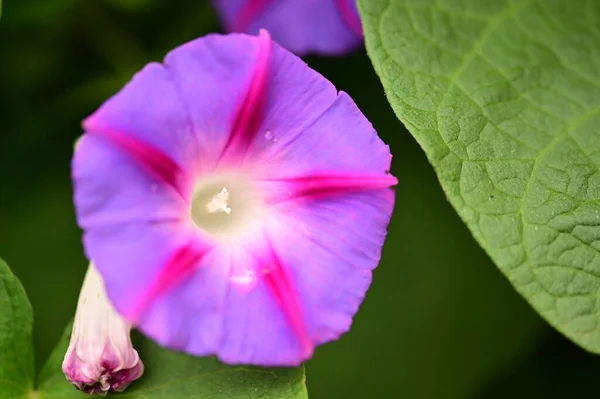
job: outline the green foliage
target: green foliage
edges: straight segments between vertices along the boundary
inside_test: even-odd
[[[12,273],[4,261],[0,260],[0,398],[21,398],[31,390],[34,371],[33,352],[31,342],[33,318],[33,312],[22,285]]]
[[[145,374],[140,380],[133,383],[125,393],[119,394],[120,398],[141,399],[199,398],[224,399],[250,399],[254,398],[271,399],[304,399],[308,397],[306,392],[304,368],[286,369],[271,369],[241,366],[227,366],[212,358],[197,358],[166,350],[147,340],[141,338],[136,346],[145,365]],[[59,343],[50,356],[40,374],[37,391],[33,391],[34,369],[31,336],[33,321],[33,312],[23,287],[4,262],[0,260],[0,353],[0,398],[74,399],[88,397],[69,384],[62,373],[61,364],[69,343],[71,326],[67,327]]]
[[[359,0],[369,55],[381,80],[394,111],[423,148],[434,167],[447,197],[478,241],[516,288],[546,320],[582,347],[600,353],[599,301],[600,280],[600,99],[600,1],[583,0],[575,6],[566,0],[500,0],[496,1],[408,0]]]
[[[121,399],[169,399],[173,398],[250,399],[258,398],[265,399],[307,399],[307,394],[303,367],[292,369],[270,369],[242,366],[227,366],[220,363],[214,358],[197,358],[166,350],[151,341],[140,338],[135,345],[145,366],[145,372],[141,379],[133,383],[125,392],[118,395]],[[66,383],[60,366],[68,345],[72,327],[68,326],[61,340],[41,372],[39,382],[40,399],[74,399],[88,397]]]

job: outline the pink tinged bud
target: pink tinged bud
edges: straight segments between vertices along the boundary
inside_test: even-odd
[[[137,352],[132,345],[130,337],[131,325],[116,312],[109,300],[106,293],[103,280],[94,265],[90,263],[80,294],[72,332],[71,341],[62,365],[63,371],[67,379],[78,389],[90,394],[105,394],[112,391],[120,392],[126,389],[129,384],[143,375],[144,367]]]

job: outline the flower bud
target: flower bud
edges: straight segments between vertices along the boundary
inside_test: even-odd
[[[78,389],[90,394],[105,394],[111,391],[121,392],[126,389],[128,385],[143,374],[144,368],[137,352],[132,345],[130,337],[131,325],[117,313],[108,299],[102,278],[91,262],[80,292],[70,343],[62,365],[63,371],[67,379]]]

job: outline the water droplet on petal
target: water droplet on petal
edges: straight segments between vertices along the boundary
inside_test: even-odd
[[[273,141],[274,137],[273,133],[271,133],[273,132],[269,130],[267,131],[266,131],[265,135],[265,139],[269,141]]]
[[[234,274],[230,277],[230,281],[235,284],[242,288],[249,289],[253,288],[257,282],[257,277],[256,273],[252,270],[247,269]]]

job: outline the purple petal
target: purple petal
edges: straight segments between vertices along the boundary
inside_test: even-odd
[[[274,0],[243,0],[236,6],[238,9],[237,15],[231,25],[231,31],[246,32],[248,27],[260,14],[264,12],[273,1]]]
[[[310,129],[321,117],[330,112],[330,108],[338,101],[338,93],[336,89],[330,82],[317,72],[307,67],[304,61],[275,43],[271,48],[271,53],[269,69],[270,73],[264,89],[264,95],[266,99],[266,108],[261,122],[256,129],[253,142],[246,157],[249,161],[258,160],[262,163],[274,153],[278,153],[288,143],[292,142],[305,131]],[[364,116],[357,110],[351,109],[352,113],[358,113],[362,119],[358,117],[354,118],[364,126]]]
[[[186,203],[185,197],[190,188],[189,175],[193,173],[193,165],[198,156],[198,146],[190,127],[184,106],[166,70],[158,64],[149,64],[132,79],[121,91],[106,102],[91,116],[84,121],[84,127],[88,133],[83,136],[76,150],[72,166],[75,191],[74,198],[78,213],[78,222],[84,230],[101,225],[119,224],[134,220],[154,221],[180,219],[185,215]]]
[[[96,226],[84,232],[84,244],[89,258],[93,259],[100,273],[104,279],[108,294],[118,311],[123,315],[130,315],[154,283],[160,274],[163,267],[178,249],[188,244],[191,234],[190,228],[186,222],[173,221],[156,223],[132,222],[120,225],[119,224]]]
[[[305,315],[301,305],[300,297],[292,280],[287,266],[283,264],[281,260],[274,250],[271,243],[268,242],[267,254],[266,258],[261,259],[261,263],[267,268],[262,278],[276,304],[288,323],[292,332],[296,336],[300,349],[299,355],[294,357],[293,363],[298,362],[299,359],[306,359],[312,355],[314,345],[308,335],[305,324]]]
[[[383,177],[388,176],[391,160],[390,148],[382,142],[369,122],[346,93],[341,92],[330,106],[300,132],[282,135],[256,155],[262,162],[278,166],[269,168],[267,179],[299,177],[318,175],[325,176],[338,175]],[[286,104],[289,108],[290,115],[299,105]],[[387,185],[392,185],[396,182],[392,177]]]
[[[180,166],[187,167],[192,173],[195,161],[198,157],[199,151],[198,143],[188,117],[186,107],[179,94],[170,72],[161,65],[156,63],[151,63],[146,66],[118,93],[106,102],[93,114],[84,121],[83,125],[85,130],[99,133],[112,132],[121,132],[162,152]]]
[[[357,36],[362,37],[363,35],[362,25],[360,19],[358,10],[356,0],[334,0],[337,7],[342,17],[348,26],[354,31]]]
[[[254,281],[247,290],[244,286],[232,285],[228,292],[223,322],[223,337],[218,353],[219,358],[228,363],[250,363],[271,366],[297,365],[312,354],[312,343],[308,341],[301,312],[296,301],[298,294],[291,283],[282,274],[280,266],[273,263],[273,256],[262,238],[258,238],[249,251],[239,247],[231,252],[231,265],[242,265],[253,270]],[[276,286],[280,289],[285,287],[286,292],[278,292]]]
[[[247,92],[238,105],[238,108],[233,119],[233,123],[226,143],[221,158],[229,154],[235,158],[243,158],[251,144],[254,140],[261,123],[264,116],[267,95],[266,91],[269,78],[269,69],[271,53],[271,39],[268,33],[264,30],[259,33],[259,46],[255,69]]]
[[[137,163],[139,167],[158,179],[162,185],[169,186],[177,192],[185,199],[189,196],[191,188],[190,179],[178,164],[169,157],[159,150],[135,137],[109,128],[88,128],[87,134],[100,138],[113,146],[127,157]]]
[[[193,272],[174,289],[164,291],[150,302],[138,322],[139,329],[163,345],[195,355],[205,355],[216,354],[223,361],[236,364],[256,364],[276,366],[296,365],[311,356],[314,345],[307,332],[299,297],[285,267],[268,243],[259,238],[247,249],[241,246],[231,247],[218,247],[207,253],[195,266]],[[174,255],[167,262],[167,266],[175,258],[179,257],[177,249]],[[160,281],[165,269],[157,275],[155,281]],[[246,276],[244,280],[237,277]]]
[[[198,356],[216,355],[222,341],[222,326],[223,322],[226,296],[230,289],[229,277],[231,268],[228,251],[222,248],[216,247],[202,257],[193,267],[194,271],[187,275],[185,279],[179,280],[177,285],[169,287],[170,289],[162,291],[160,296],[155,297],[153,302],[147,302],[148,306],[137,322],[138,329],[164,346]]]
[[[264,86],[262,82],[267,75],[262,71],[267,71],[269,54],[270,42],[266,46],[264,38],[250,37],[243,35],[209,35],[200,39],[189,42],[170,52],[165,58],[165,65],[172,73],[172,77],[189,111],[189,119],[201,149],[198,158],[202,164],[202,170],[206,172],[211,170],[223,152],[232,135],[234,129],[238,132],[233,136],[238,137],[243,126],[256,124],[257,117],[252,114],[253,108],[244,102],[249,97],[253,104],[260,104],[264,99]],[[253,84],[253,80],[258,74],[260,78],[258,84]]]
[[[272,180],[263,179],[261,183],[265,191],[269,192],[267,199],[267,203],[274,204],[284,201],[303,199],[313,199],[322,198],[327,199],[333,197],[357,192],[390,187],[397,184],[397,179],[390,175],[378,176],[339,174],[333,175],[313,175],[298,177],[271,179]]]
[[[378,264],[390,217],[394,204],[394,193],[388,189],[382,189],[371,192],[356,194],[324,200],[317,200],[306,203],[285,202],[277,206],[280,212],[268,231],[275,249],[288,269],[300,298],[308,333],[314,345],[337,339],[342,334],[348,330],[371,282],[371,272]]]
[[[297,54],[302,55],[309,53],[332,54],[343,54],[361,45],[363,39],[357,28],[356,19],[351,17],[351,13],[356,11],[356,5],[335,4],[340,0],[213,0],[219,14],[228,30],[255,34],[263,28],[269,31],[275,41],[284,47]],[[344,0],[349,2],[354,0]]]
[[[203,150],[202,156],[206,170],[213,167],[216,159],[232,141],[236,150],[234,156],[243,157],[240,152],[250,145],[250,140],[255,150],[271,146],[273,141],[284,135],[290,140],[300,133],[317,119],[336,101],[337,92],[334,86],[319,74],[306,66],[304,62],[279,46],[266,43],[267,33],[258,38],[241,35],[212,35],[187,43],[168,54],[165,61],[188,107],[194,130]]]
[[[199,240],[192,239],[175,250],[171,256],[159,269],[158,273],[142,293],[139,298],[134,300],[135,306],[130,307],[130,311],[126,313],[126,317],[135,324],[139,324],[139,320],[152,304],[158,300],[169,291],[177,287],[184,281],[197,271],[201,264],[204,257],[213,249],[213,245],[198,242]]]
[[[136,160],[132,158],[125,152],[121,151],[112,143],[94,135],[85,134],[80,140],[75,153],[72,165],[72,172],[74,183],[74,197],[79,225],[86,231],[97,228],[110,227],[116,229],[125,223],[146,221],[153,222],[184,219],[188,205],[182,196],[171,187],[164,184],[154,175],[145,171]]]

